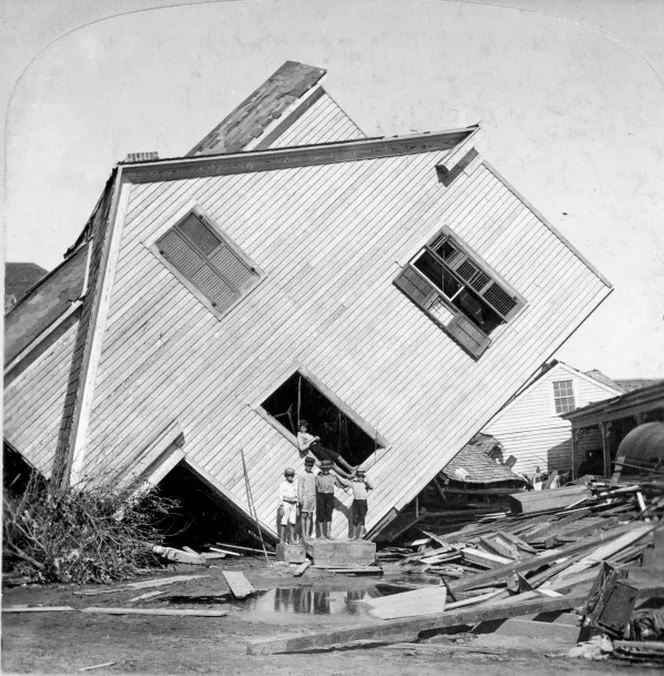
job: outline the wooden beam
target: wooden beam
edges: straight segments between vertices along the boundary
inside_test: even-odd
[[[229,614],[229,611],[225,610],[195,609],[149,609],[133,608],[111,607],[90,607],[81,609],[81,613],[92,614],[104,614],[121,615],[128,614],[141,615],[186,616],[221,617]]]
[[[569,609],[574,608],[585,601],[587,594],[577,594],[563,597],[540,599],[533,599],[520,603],[508,602],[457,612],[443,612],[438,615],[375,623],[343,629],[322,631],[305,635],[285,636],[248,641],[247,646],[247,655],[260,655],[295,652],[316,648],[321,648],[347,644],[360,640],[394,637],[394,641],[402,641],[405,636],[414,636],[424,630],[433,630],[462,625],[471,625],[480,622]]]
[[[243,599],[255,593],[255,589],[242,572],[238,571],[229,571],[223,570],[222,573],[234,597],[238,599]]]

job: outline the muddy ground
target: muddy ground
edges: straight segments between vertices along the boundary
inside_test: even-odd
[[[568,674],[655,673],[650,669],[609,661],[596,662],[565,657],[572,644],[547,638],[530,639],[493,633],[480,635],[468,632],[421,637],[417,643],[380,645],[284,655],[247,656],[246,641],[271,636],[353,626],[370,620],[364,605],[355,601],[378,593],[374,587],[379,578],[342,576],[310,568],[301,578],[292,577],[294,567],[250,558],[219,561],[215,567],[204,569],[191,566],[172,567],[139,580],[178,574],[206,574],[205,578],[159,588],[165,592],[162,596],[128,606],[147,608],[225,608],[231,612],[225,617],[190,617],[83,614],[79,612],[2,613],[2,673],[70,673],[96,665],[112,662],[110,666],[93,669],[90,673],[134,673],[179,674],[191,672],[235,674],[313,673],[320,674],[430,674],[449,673],[468,674],[487,673],[514,676],[537,674]],[[73,592],[103,587],[41,586],[30,585],[3,589],[3,607],[22,605],[68,605],[78,609],[93,606],[127,606],[129,599],[152,589],[129,590],[94,596],[80,596]],[[231,600],[221,569],[242,570],[257,590],[266,590],[253,599],[241,603]]]

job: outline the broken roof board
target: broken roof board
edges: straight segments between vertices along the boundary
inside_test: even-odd
[[[323,69],[292,61],[287,61],[205,136],[187,155],[191,156],[238,152],[249,147],[256,142],[279,120],[288,115],[321,79],[327,73]]]
[[[482,431],[499,439],[503,445],[505,458],[513,454],[517,459],[514,470],[531,476],[538,466],[543,470],[567,470],[572,468],[571,424],[556,413],[553,395],[553,383],[557,381],[572,381],[575,405],[580,406],[614,397],[619,391],[562,362],[558,362],[527,388],[513,401],[497,414]],[[577,452],[601,446],[601,435],[586,435],[578,441]],[[580,452],[576,459],[579,463],[584,458]]]
[[[157,431],[176,418],[185,432],[185,453],[226,488],[240,504],[247,504],[239,451],[242,447],[252,472],[252,489],[259,517],[269,527],[273,524],[278,482],[285,464],[302,465],[294,444],[256,412],[262,401],[299,367],[305,367],[391,444],[364,463],[378,488],[372,495],[369,528],[391,509],[408,503],[449,458],[440,449],[457,448],[517,389],[611,290],[487,165],[477,160],[447,188],[437,181],[435,166],[450,151],[416,150],[406,155],[222,175],[234,158],[216,158],[217,168],[205,167],[207,176],[193,177],[200,169],[190,165],[188,176],[163,183],[123,184],[128,214],[113,236],[120,238],[118,260],[107,282],[112,286],[93,389],[81,474],[103,475],[104,467],[126,462]],[[402,265],[445,224],[526,297],[528,306],[508,324],[493,331],[491,348],[474,362],[391,283]],[[192,200],[266,273],[262,282],[219,321],[147,248]],[[334,527],[338,534],[345,529],[341,517]]]

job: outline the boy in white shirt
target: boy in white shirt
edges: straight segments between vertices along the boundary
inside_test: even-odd
[[[287,467],[284,471],[285,480],[280,483],[279,488],[279,499],[282,510],[281,529],[281,538],[284,543],[295,543],[295,528],[297,521],[298,493],[297,486],[294,480],[295,476],[293,468]]]
[[[352,481],[352,485],[354,498],[352,505],[352,512],[351,539],[362,539],[366,533],[365,525],[368,503],[368,491],[373,489],[373,486],[366,477],[365,471],[358,468]]]

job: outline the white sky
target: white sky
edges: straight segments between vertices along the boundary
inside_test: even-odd
[[[0,5],[2,66],[0,97],[6,108],[6,169],[3,201],[7,260],[36,262],[48,269],[56,265],[84,225],[115,162],[130,152],[156,150],[164,157],[183,155],[287,58],[328,69],[325,87],[368,135],[389,135],[464,126],[480,121],[483,131],[479,151],[613,283],[615,291],[556,356],[583,370],[598,368],[611,377],[664,377],[664,13],[661,0],[520,0],[467,2],[404,0],[382,1],[227,1],[192,4],[166,0],[6,0]],[[174,7],[136,11],[164,4]]]

